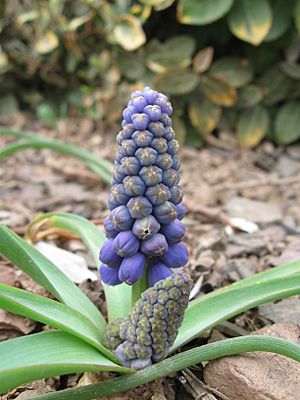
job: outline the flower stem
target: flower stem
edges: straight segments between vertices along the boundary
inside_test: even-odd
[[[130,376],[124,376],[79,388],[67,389],[57,392],[39,395],[28,400],[89,400],[97,398],[112,396],[115,393],[120,393],[146,383],[165,376],[196,364],[222,357],[246,352],[263,351],[280,354],[292,358],[300,363],[300,346],[284,339],[267,336],[254,336],[246,336],[229,339],[193,348],[189,350],[175,355],[150,367],[141,370]]]
[[[134,306],[136,302],[140,299],[141,295],[148,287],[148,278],[147,280],[148,272],[148,265],[146,264],[144,269],[144,273],[142,277],[132,286],[132,307]]]

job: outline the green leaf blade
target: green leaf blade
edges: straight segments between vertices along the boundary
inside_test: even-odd
[[[0,127],[0,135],[16,136],[22,138],[22,141],[10,144],[0,151],[0,159],[10,156],[16,152],[24,150],[28,148],[35,148],[39,149],[44,148],[59,152],[63,154],[74,156],[86,163],[94,172],[102,178],[104,182],[110,184],[113,167],[112,163],[99,156],[97,156],[82,148],[55,140],[37,136],[30,132],[26,131],[16,131],[8,128]]]
[[[44,220],[48,225],[66,229],[79,236],[80,238],[91,252],[93,256],[96,266],[99,262],[99,250],[105,239],[104,233],[101,231],[93,224],[87,220],[79,216],[69,213],[48,213],[40,216],[31,222],[31,226]],[[117,286],[102,285],[104,286],[105,295],[108,307],[108,315],[110,320],[120,317],[127,317],[131,309],[131,287],[125,283]]]
[[[107,357],[117,362],[115,355],[104,347],[100,342],[101,338],[99,332],[95,326],[90,320],[75,310],[65,305],[58,302],[30,292],[0,283],[0,308],[5,310],[52,326],[77,337],[85,341],[98,349],[103,354]]]
[[[188,342],[202,333],[210,329],[220,323],[240,313],[256,306],[273,300],[277,300],[285,297],[300,294],[300,274],[294,276],[262,282],[258,281],[251,285],[241,286],[237,288],[233,288],[229,286],[220,291],[213,292],[211,296],[209,295],[195,300],[191,302],[187,310],[181,327],[180,327],[178,335],[173,346],[170,351],[174,351],[179,347]]]
[[[91,371],[97,372],[102,371],[114,371],[122,373],[131,371],[117,365],[99,353],[96,349],[79,339],[65,333],[57,331],[49,331],[0,342],[0,374],[1,378],[0,383],[0,394],[27,382],[52,376],[78,372]]]
[[[0,225],[0,253],[2,254],[50,292],[61,301],[70,307],[78,311],[87,317],[96,327],[102,336],[105,330],[106,323],[102,315],[96,307],[69,278],[68,278],[50,261],[37,250],[3,225]]]
[[[39,395],[29,400],[91,400],[96,398],[107,397],[111,396],[115,393],[119,393],[173,373],[175,373],[185,368],[207,361],[226,356],[235,355],[241,353],[257,351],[265,351],[280,354],[291,358],[300,363],[300,347],[299,345],[280,338],[267,336],[252,335],[228,339],[193,348],[187,351],[182,352],[152,366],[143,370],[137,372],[131,376],[121,377],[91,385],[79,388],[67,389],[57,392]]]

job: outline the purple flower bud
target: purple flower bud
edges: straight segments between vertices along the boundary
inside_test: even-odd
[[[148,367],[152,365],[152,361],[151,358],[139,359],[138,358],[133,360],[132,360],[130,364],[130,368],[136,370],[140,370]]]
[[[164,224],[161,229],[161,233],[163,233],[167,239],[168,243],[179,243],[183,238],[185,234],[185,225],[179,220],[177,219],[167,224]]]
[[[135,142],[138,148],[139,147],[147,147],[149,146],[151,142],[153,137],[152,133],[147,130],[137,130],[132,134],[132,138]]]
[[[114,228],[112,224],[109,216],[107,216],[104,221],[104,227],[107,239],[108,238],[113,238],[120,232]]]
[[[129,257],[133,255],[138,251],[140,244],[140,243],[139,239],[135,236],[131,230],[127,231],[124,231],[119,233],[113,240],[112,247],[117,254],[121,257]]]
[[[168,142],[168,153],[172,155],[173,156],[177,154],[179,150],[179,144],[177,140],[173,139],[172,140]]]
[[[170,116],[172,114],[173,110],[171,103],[160,97],[158,97],[155,101],[154,105],[155,104],[158,105],[161,109],[162,112],[165,113]]]
[[[132,197],[127,204],[128,209],[130,214],[132,218],[137,219],[138,219],[149,216],[151,214],[152,210],[152,206],[148,199],[142,196],[138,196],[136,197]]]
[[[157,153],[153,148],[149,147],[143,147],[145,148],[140,148],[136,151],[135,156],[138,160],[139,161],[141,166],[149,166],[154,164],[156,160],[157,154]]]
[[[126,175],[126,174],[121,164],[116,164],[114,168],[113,174],[113,178],[116,182],[121,183],[124,178]]]
[[[122,158],[126,156],[125,152],[124,151],[120,145],[116,153],[115,160],[119,163],[121,162]]]
[[[175,185],[179,182],[179,177],[177,171],[173,169],[169,169],[169,170],[164,171],[162,181],[165,185],[169,187],[173,187]]]
[[[165,252],[161,258],[161,259],[165,264],[171,268],[176,268],[185,266],[188,262],[188,252],[186,247],[184,243],[180,242],[181,243],[174,244],[170,244],[167,251]]]
[[[143,111],[143,110],[147,105],[148,104],[145,98],[141,95],[141,96],[134,97],[131,101],[131,103],[135,108],[136,111],[134,112],[139,113]]]
[[[153,133],[154,137],[162,137],[164,135],[165,129],[165,128],[162,122],[150,122],[148,126],[148,130],[152,133]]]
[[[131,366],[131,361],[128,361],[128,360],[123,351],[123,348],[124,344],[122,343],[116,348],[115,353],[116,355],[119,359],[124,367],[130,368]]]
[[[171,196],[170,200],[173,204],[177,205],[182,202],[183,196],[183,190],[182,190],[180,185],[176,185],[170,188]]]
[[[128,176],[124,178],[123,182],[125,190],[126,193],[130,196],[138,196],[143,195],[146,189],[145,183],[142,180],[139,176]]]
[[[164,94],[160,92],[158,92],[158,97],[162,100],[166,102],[168,101],[168,97]]]
[[[113,248],[113,243],[114,239],[109,239],[104,242],[104,243],[101,248],[99,256],[99,260],[110,267],[119,267],[122,261],[122,258],[117,254]]]
[[[141,246],[140,250],[146,255],[154,257],[155,256],[162,256],[168,249],[168,244],[164,236],[165,235],[159,234],[161,233],[157,233],[152,236],[152,237],[141,242]]]
[[[130,156],[132,157],[124,157],[121,162],[123,169],[127,175],[137,175],[141,167],[141,166],[139,162],[136,157]]]
[[[128,123],[124,118],[121,123],[121,127],[124,128]]]
[[[160,280],[165,279],[172,274],[172,270],[169,267],[162,263],[158,263],[151,266],[150,267],[148,271],[148,284],[150,287]]]
[[[129,139],[134,131],[134,129],[133,124],[130,124],[128,122],[118,134],[117,137],[117,141],[119,145],[121,145],[123,140],[128,139]]]
[[[131,123],[132,121],[132,114],[133,116],[135,112],[136,114],[136,109],[132,106],[128,106],[130,107],[125,108],[122,114],[123,117],[126,122]]]
[[[166,152],[168,148],[168,144],[166,140],[164,138],[160,137],[161,138],[154,138],[151,143],[151,147],[155,149],[156,150],[158,154],[162,154]]]
[[[133,156],[137,149],[137,146],[134,140],[130,139],[127,139],[122,142],[122,149],[125,155],[128,156]]]
[[[155,122],[159,120],[162,114],[161,109],[158,105],[148,105],[143,109],[144,113],[148,115],[150,119],[150,120]]]
[[[157,156],[156,160],[156,164],[157,166],[165,171],[171,168],[173,164],[173,161],[171,155],[167,153],[165,153]]]
[[[181,165],[180,160],[178,155],[174,155],[173,158],[173,165],[172,167],[176,170],[178,171],[179,170]]]
[[[101,279],[103,283],[114,286],[119,284],[123,282],[118,278],[119,268],[112,268],[102,264],[99,268],[100,276]]]
[[[170,127],[168,126],[172,127],[172,120],[168,114],[166,113],[162,113],[161,118],[160,117],[161,123],[162,121],[165,127]]]
[[[177,210],[177,217],[180,221],[181,220],[184,218],[186,212],[186,208],[184,204],[182,203],[181,203],[176,206]]]
[[[146,86],[142,93],[148,104],[154,104],[154,103],[158,96],[158,94],[157,92],[153,90]]]
[[[165,224],[169,223],[177,218],[177,210],[176,206],[172,203],[168,201],[166,201],[166,202],[160,205],[154,207],[153,211],[153,215],[155,216],[159,223],[164,224]]]
[[[144,240],[149,238],[159,231],[160,227],[160,225],[155,218],[151,215],[150,216],[139,219],[137,219],[134,223],[132,229],[133,232],[139,239]]]
[[[132,227],[133,221],[133,220],[130,213],[128,208],[124,205],[121,205],[111,211],[110,215],[110,219],[114,228],[117,230],[124,231],[128,230]]]
[[[140,176],[147,186],[152,186],[157,184],[161,182],[162,180],[162,176],[163,174],[161,169],[156,166],[151,166],[147,167],[142,167],[139,173]]]
[[[148,188],[145,193],[145,195],[153,205],[159,205],[164,203],[165,202],[170,199],[171,195],[169,188],[163,184],[158,184]]]
[[[148,124],[150,121],[150,119],[148,115],[144,113],[136,113],[132,115],[131,120],[136,130],[144,130],[146,129]]]
[[[164,133],[163,137],[168,141],[169,141],[175,138],[175,133],[172,127],[166,127]]]
[[[114,199],[110,193],[108,200],[108,206],[109,210],[113,210],[117,207],[121,205],[123,203],[121,203],[117,200]]]
[[[116,184],[111,187],[111,195],[110,195],[112,200],[118,203],[117,205],[124,205],[128,202],[129,198],[129,196],[127,195],[123,184]]]
[[[135,99],[133,98],[139,97],[137,96],[141,96],[143,95],[143,91],[139,90],[135,90],[137,91],[132,92],[130,98],[131,96],[131,101]]]
[[[142,253],[138,252],[137,253],[130,257],[126,257],[122,262],[119,271],[119,279],[123,282],[125,282],[129,284],[133,284],[139,280],[142,276],[144,272],[145,264],[145,257]]]

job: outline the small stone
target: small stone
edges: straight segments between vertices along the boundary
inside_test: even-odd
[[[299,400],[300,386],[300,363],[283,356],[275,354],[263,352],[254,352],[240,355],[221,358],[208,363],[204,370],[204,379],[205,383],[218,390],[222,395],[226,396],[231,400]],[[286,339],[297,344],[300,333],[299,328],[294,323],[278,323],[255,332],[254,334],[274,336]]]

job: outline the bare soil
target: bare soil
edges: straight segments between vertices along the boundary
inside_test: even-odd
[[[296,144],[285,148],[276,146],[266,141],[254,150],[238,148],[234,135],[222,132],[212,145],[199,149],[183,146],[181,152],[182,167],[181,182],[185,192],[187,234],[186,239],[190,252],[190,269],[195,285],[192,296],[198,296],[276,265],[300,258],[300,145]],[[110,188],[80,161],[48,150],[27,150],[0,161],[0,220],[20,235],[24,235],[28,223],[41,212],[73,212],[101,225],[107,214],[106,203]],[[29,116],[22,115],[13,120],[4,120],[0,122],[16,129],[25,129],[83,147],[108,159],[113,160],[117,127],[96,127],[90,120],[69,120],[59,122],[56,130],[49,129]],[[192,369],[183,371],[174,376],[150,384],[113,398],[118,399],[186,400],[199,398],[208,400],[225,398],[218,391],[203,384],[202,366],[196,366]],[[229,337],[251,332],[275,322],[280,322],[281,313],[264,306],[263,310],[257,309],[246,312],[213,330],[214,335],[221,334]],[[40,381],[12,392],[1,399],[25,398],[37,393],[85,384],[106,377],[90,374],[83,374]],[[0,340],[27,334],[48,328],[0,310]],[[6,261],[0,258],[0,281],[47,295],[44,290]],[[61,237],[58,232],[48,232],[48,236],[39,235],[34,239],[42,239],[84,257],[90,269],[96,272],[96,267],[83,245],[78,239]],[[100,284],[96,282],[82,282],[81,287],[105,313],[105,302]],[[287,309],[291,310],[288,322],[299,322],[300,309],[295,301]],[[0,135],[0,148],[17,139]],[[197,343],[204,343],[210,338],[202,336]]]

